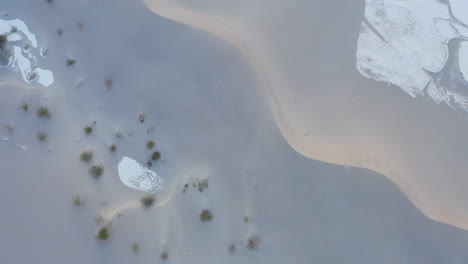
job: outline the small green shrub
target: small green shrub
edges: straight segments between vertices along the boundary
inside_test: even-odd
[[[93,131],[93,127],[91,126],[86,126],[84,129],[84,131],[86,135],[90,135]]]
[[[64,29],[60,27],[60,28],[57,29],[57,33],[60,37],[64,32]]]
[[[257,250],[260,245],[261,245],[262,241],[260,237],[254,235],[248,239],[247,245],[247,249],[252,250]]]
[[[6,34],[2,34],[1,36],[0,34],[0,49],[4,49],[6,46],[7,41],[8,43],[8,38]]]
[[[92,161],[93,157],[93,152],[91,151],[83,151],[80,155],[80,160],[84,162],[88,162]]]
[[[235,243],[231,244],[228,248],[229,253],[233,254],[234,252],[235,254],[236,248],[234,244]]]
[[[66,58],[66,65],[68,66],[72,66],[77,62],[75,61],[77,60],[68,58],[67,60]]]
[[[110,236],[109,229],[107,227],[103,227],[98,231],[97,238],[99,240],[108,240],[106,239],[110,238]]]
[[[25,111],[27,111],[29,109],[29,105],[27,103],[23,103],[25,104],[22,104],[21,108]]]
[[[84,203],[79,196],[77,196],[73,198],[73,203],[72,203],[74,207],[81,207]]]
[[[143,207],[148,208],[152,206],[156,200],[156,197],[153,195],[149,194],[144,196],[140,199],[140,201],[143,206]]]
[[[48,138],[48,134],[44,132],[38,132],[37,135],[37,139],[40,141],[44,141]]]
[[[151,140],[149,141],[147,141],[146,144],[147,149],[153,149],[154,145],[155,147],[155,142]]]
[[[38,108],[37,112],[37,116],[40,117],[45,117],[49,118],[51,115],[49,110],[48,107],[46,107],[42,106]]]
[[[153,153],[151,157],[151,160],[156,161],[158,161],[161,157],[161,153],[157,151],[153,152]]]
[[[132,250],[134,254],[138,254],[139,250],[139,244],[137,242],[133,242],[131,245]]]
[[[148,161],[147,164],[148,167],[152,167],[153,163],[150,161]]]
[[[213,215],[211,214],[210,210],[206,209],[202,211],[200,215],[201,222],[210,221],[213,219]]]
[[[104,171],[104,166],[102,165],[94,165],[89,168],[89,173],[93,178],[97,179],[101,177]]]
[[[111,152],[115,152],[116,150],[116,146],[117,145],[113,144],[109,147],[109,149]]]

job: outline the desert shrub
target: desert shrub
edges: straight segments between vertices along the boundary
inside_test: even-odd
[[[97,238],[99,240],[108,240],[106,239],[110,238],[110,236],[109,229],[107,227],[103,227],[98,231]]]
[[[235,243],[231,244],[228,248],[229,253],[233,254],[234,252],[235,254],[236,248],[234,244]]]
[[[153,163],[150,161],[148,161],[147,164],[148,167],[152,167]]]
[[[113,85],[113,80],[110,78],[106,78],[104,82],[105,82],[105,85],[108,90],[112,90],[111,89]]]
[[[140,115],[139,113],[138,120],[141,122],[139,123],[144,123],[145,119],[145,113],[141,113]]]
[[[92,161],[93,157],[93,152],[91,151],[83,151],[80,155],[80,160],[84,162],[88,162]]]
[[[4,49],[6,46],[7,41],[8,43],[8,38],[6,34],[2,34],[1,36],[0,34],[0,49]]]
[[[114,144],[112,144],[109,148],[111,152],[115,152],[116,150],[116,145]]]
[[[248,223],[247,222],[249,221],[249,218],[248,217],[244,217],[244,222]]]
[[[198,187],[198,191],[200,192],[203,192],[204,190],[205,189],[209,187],[208,180],[206,179],[199,180],[199,178],[197,183]]]
[[[38,108],[37,112],[37,116],[40,117],[45,117],[49,118],[51,115],[49,110],[48,107],[42,106]]]
[[[29,105],[27,103],[23,103],[25,104],[22,104],[21,108],[25,111],[27,111],[29,109]]]
[[[257,250],[259,246],[260,246],[262,242],[261,238],[255,235],[248,239],[247,245],[247,249],[252,250]]]
[[[168,255],[167,251],[163,251],[165,252],[161,253],[160,258],[163,260],[167,260],[168,259]]]
[[[53,3],[53,0],[46,0],[46,2],[50,4]]]
[[[149,141],[147,141],[146,144],[147,149],[151,149],[155,146],[155,142],[151,140]]]
[[[131,245],[132,250],[134,254],[138,254],[139,250],[139,244],[137,242],[133,242]]]
[[[84,129],[84,131],[86,135],[90,135],[93,131],[93,127],[91,126],[86,126]]]
[[[159,151],[155,151],[155,153],[154,151],[151,157],[151,160],[156,161],[158,161],[161,157],[161,153]]]
[[[213,216],[210,211],[211,210],[206,209],[202,211],[200,215],[201,222],[203,222],[208,221],[208,222],[212,220]]]
[[[40,141],[44,141],[48,138],[48,134],[44,132],[38,132],[37,135],[37,139]]]
[[[60,37],[64,32],[64,29],[60,27],[60,28],[57,29],[57,33]]]
[[[73,66],[76,62],[76,60],[74,59],[67,58],[66,61],[66,65],[69,66]]]
[[[143,207],[148,208],[152,206],[156,200],[156,197],[153,195],[149,194],[144,196],[140,199],[140,201],[143,206]]]
[[[73,199],[73,203],[72,203],[74,207],[81,207],[84,203],[80,197],[79,196],[75,196]]]
[[[89,174],[96,179],[100,178],[102,175],[104,171],[104,166],[102,165],[94,165],[89,168]]]

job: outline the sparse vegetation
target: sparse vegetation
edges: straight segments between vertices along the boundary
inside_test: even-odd
[[[14,125],[13,124],[9,124],[4,127],[9,131],[15,130],[14,129]]]
[[[84,28],[83,27],[83,25],[81,21],[78,21],[77,23],[77,27],[80,29]]]
[[[80,207],[85,204],[84,203],[82,200],[79,196],[75,196],[74,198],[73,196],[73,203],[72,203],[74,207]]]
[[[8,43],[8,39],[6,34],[2,34],[1,36],[0,34],[0,49],[4,49],[6,46],[7,41]]]
[[[53,3],[53,0],[46,0],[46,2],[50,4]]]
[[[44,132],[38,132],[37,135],[37,139],[40,141],[44,141],[48,138],[48,134]]]
[[[248,217],[244,217],[244,222],[248,223],[247,222],[249,221],[249,218]]]
[[[45,117],[49,118],[51,115],[49,110],[48,107],[42,106],[38,108],[37,112],[37,116],[40,117]]]
[[[100,178],[102,175],[104,171],[104,166],[102,165],[94,165],[89,168],[89,174],[96,179]]]
[[[156,197],[153,195],[149,194],[144,196],[140,199],[140,201],[143,206],[143,207],[148,208],[152,206],[156,200]]]
[[[66,65],[69,66],[73,66],[76,62],[76,60],[74,59],[67,58],[66,61]]]
[[[86,135],[90,135],[93,131],[93,127],[91,126],[86,126],[84,129],[84,131]]]
[[[103,227],[98,231],[97,238],[99,240],[108,240],[106,239],[110,238],[109,229],[107,227]]]
[[[91,162],[93,158],[93,152],[91,151],[83,151],[80,155],[80,160],[84,162]]]
[[[199,180],[199,179],[197,180],[198,190],[199,192],[203,192],[204,190],[205,189],[209,187],[208,180],[206,179]]]
[[[27,103],[23,103],[25,104],[22,104],[21,109],[22,107],[23,111],[27,111],[29,109],[29,105]]]
[[[138,254],[139,250],[139,244],[137,242],[133,242],[131,245],[132,250],[134,254]]]
[[[152,165],[153,165],[151,161],[148,161],[147,164],[148,167],[152,167]]]
[[[262,241],[260,237],[255,235],[248,239],[247,245],[247,249],[252,250],[257,250],[260,245],[261,245]]]
[[[233,254],[234,252],[235,254],[236,248],[234,244],[233,242],[228,248],[229,253]]]
[[[104,82],[105,82],[105,85],[108,90],[112,90],[111,89],[113,85],[113,80],[110,78],[106,78]]]
[[[116,146],[117,145],[113,144],[109,147],[109,149],[111,152],[115,152],[116,150]]]
[[[141,122],[139,123],[144,123],[145,119],[145,113],[141,113],[140,115],[139,113],[138,120]]]
[[[161,253],[160,258],[163,260],[167,260],[168,259],[168,255],[167,251],[163,251],[165,252]]]
[[[151,160],[154,161],[158,161],[161,157],[161,153],[157,151],[153,152],[153,153],[151,157]]]
[[[153,149],[154,145],[155,147],[155,142],[151,140],[149,141],[147,141],[146,144],[147,149]]]
[[[211,212],[209,211],[211,210],[206,209],[202,211],[200,215],[201,222],[210,221],[213,219],[213,216]]]
[[[64,29],[60,27],[57,29],[57,33],[60,37],[64,32]]]

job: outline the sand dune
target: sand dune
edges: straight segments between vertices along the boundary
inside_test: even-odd
[[[340,47],[339,36],[329,36],[316,28],[299,33],[288,39],[291,31],[302,31],[294,26],[308,21],[295,18],[288,10],[301,7],[310,13],[310,20],[320,20],[313,17],[322,11],[312,11],[314,6],[317,10],[334,7],[332,3],[320,8],[323,1],[307,4],[303,1],[293,1],[281,4],[279,0],[257,5],[247,5],[242,1],[233,8],[226,1],[214,3],[209,1],[195,4],[182,1],[144,0],[145,4],[156,14],[186,24],[215,35],[228,42],[248,61],[256,75],[266,97],[270,99],[281,132],[291,147],[306,157],[331,163],[371,169],[390,178],[425,215],[432,219],[468,230],[468,207],[464,202],[468,197],[465,193],[464,171],[468,169],[465,163],[466,151],[460,147],[454,151],[449,146],[460,144],[465,147],[464,132],[467,128],[465,121],[445,107],[437,106],[404,98],[392,88],[376,84],[369,88],[360,86],[371,85],[361,80],[340,81],[335,79],[348,79],[354,74],[340,65],[352,65],[346,62],[353,54],[338,51],[338,56],[321,46],[321,42],[307,39],[330,37],[329,44]],[[326,91],[320,88],[324,81],[339,89]],[[443,123],[451,133],[442,132],[441,125],[435,123],[434,118]],[[322,60],[324,69],[315,67],[313,60]],[[321,48],[328,59],[320,58],[316,50]],[[297,58],[302,51],[306,59]],[[334,76],[323,71],[343,74]],[[342,49],[353,50],[346,47],[343,42]],[[336,67],[340,70],[333,70],[329,67]],[[280,46],[285,43],[291,46]],[[321,71],[325,77],[320,77]]]

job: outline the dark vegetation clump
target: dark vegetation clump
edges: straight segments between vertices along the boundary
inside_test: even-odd
[[[93,152],[91,151],[83,151],[80,155],[80,160],[84,162],[88,162],[92,161],[93,157]]]
[[[73,198],[73,203],[72,203],[74,207],[81,207],[84,203],[80,197],[78,196],[77,196]]]
[[[140,201],[143,206],[143,207],[148,208],[152,206],[156,200],[155,196],[153,195],[148,194],[148,195],[143,196],[140,200]]]
[[[203,180],[198,180],[197,184],[198,186],[198,191],[201,192],[202,192],[209,187],[208,182],[208,180],[206,179],[201,179]]]
[[[37,116],[40,117],[45,117],[49,118],[51,115],[48,108],[43,106],[41,106],[37,111]]]
[[[138,120],[141,122],[139,123],[144,123],[145,119],[145,113],[141,113],[140,115],[139,113]]]
[[[37,139],[40,141],[44,141],[48,138],[48,134],[44,132],[38,132],[37,135]]]
[[[107,90],[111,90],[113,85],[113,80],[110,78],[106,78],[104,82],[105,82],[105,87],[106,85]]]
[[[155,145],[155,142],[151,140],[149,141],[147,141],[146,144],[147,149],[153,149]]]
[[[247,249],[252,250],[257,250],[260,245],[261,245],[262,241],[260,237],[256,236],[253,236],[249,238],[247,244]]]
[[[86,135],[90,135],[93,131],[93,127],[91,126],[86,126],[84,129],[84,131]]]
[[[8,41],[7,35],[6,34],[2,34],[1,36],[0,34],[0,49],[2,49],[6,48],[6,45]]]
[[[69,66],[73,66],[76,62],[76,60],[74,59],[67,58],[66,61],[66,65]]]
[[[211,213],[208,209],[206,209],[202,211],[200,215],[201,222],[210,221],[213,219],[213,215]]]
[[[150,161],[148,161],[147,164],[148,167],[152,167],[153,163]]]
[[[89,168],[89,173],[93,178],[97,179],[101,177],[104,171],[104,166],[102,165],[93,165],[93,166]]]
[[[167,251],[163,251],[165,252],[161,253],[160,258],[163,260],[167,260],[168,259],[168,255]]]
[[[158,161],[161,157],[161,153],[157,151],[153,152],[153,153],[151,157],[151,160],[154,161]]]
[[[53,3],[53,0],[46,0],[46,2],[50,4]]]
[[[23,103],[25,104],[22,104],[21,108],[25,111],[27,111],[29,109],[29,105],[27,103]]]
[[[60,28],[57,29],[57,33],[60,37],[64,32],[64,29],[60,27]]]
[[[116,146],[117,145],[113,144],[109,147],[109,149],[111,152],[115,152],[116,150]]]
[[[110,238],[109,229],[107,227],[103,227],[98,231],[97,238],[99,240],[108,240],[106,239]]]
[[[84,28],[83,27],[83,23],[80,21],[77,22],[77,27],[80,29]]]

